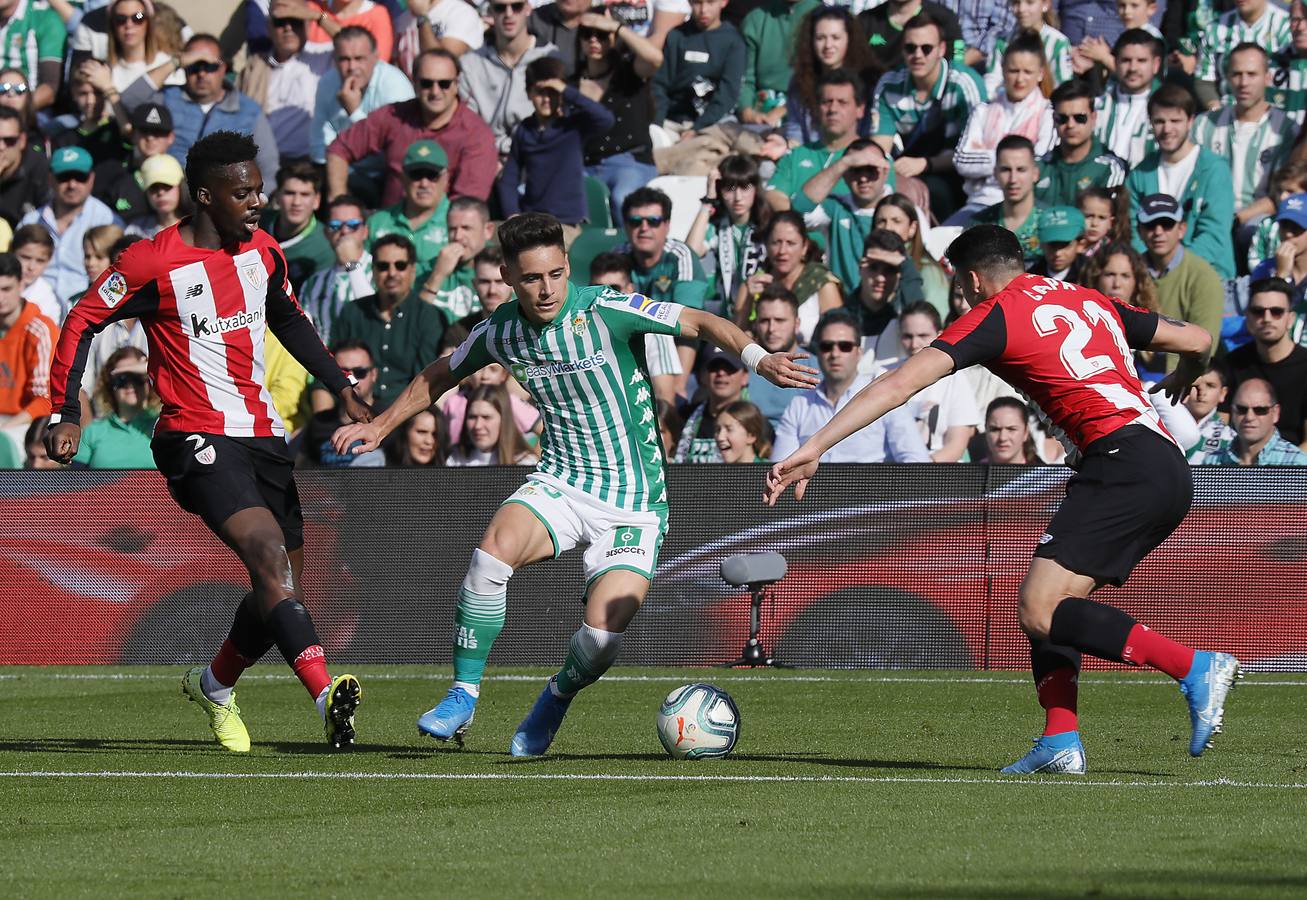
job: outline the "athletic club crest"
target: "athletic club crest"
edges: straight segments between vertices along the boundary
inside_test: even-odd
[[[248,283],[257,290],[263,288],[266,282],[266,271],[261,263],[255,262],[241,267],[242,274]]]

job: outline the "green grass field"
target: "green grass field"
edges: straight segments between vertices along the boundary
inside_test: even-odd
[[[1091,775],[1074,780],[1012,780],[995,772],[1023,752],[1041,724],[1027,677],[1016,673],[852,673],[618,669],[576,701],[549,757],[521,762],[506,755],[510,735],[541,686],[542,670],[501,669],[486,685],[467,749],[460,751],[418,737],[413,720],[443,692],[445,672],[413,667],[364,667],[357,751],[330,755],[304,689],[279,667],[261,666],[242,680],[239,699],[255,745],[250,755],[228,755],[213,742],[201,712],[178,694],[179,669],[0,669],[0,805],[6,822],[0,888],[6,897],[385,897],[389,896],[710,897],[1273,897],[1307,893],[1307,748],[1304,737],[1307,676],[1251,676],[1233,693],[1216,747],[1199,761],[1187,757],[1188,716],[1175,686],[1149,675],[1086,675],[1080,705]],[[711,680],[730,691],[742,709],[742,737],[731,759],[680,763],[665,758],[652,728],[657,703],[674,685]]]

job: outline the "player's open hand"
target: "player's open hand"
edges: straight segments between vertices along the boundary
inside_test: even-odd
[[[332,437],[332,446],[338,454],[344,455],[348,454],[357,455],[379,448],[383,436],[379,428],[370,422],[343,425],[335,431]]]
[[[799,364],[797,360],[809,358],[805,351],[788,351],[768,354],[759,361],[757,371],[772,383],[782,387],[801,388],[815,387],[819,382],[818,371],[808,366]]]
[[[802,500],[809,480],[816,474],[819,464],[820,454],[806,444],[785,459],[775,464],[769,471],[763,499],[766,505],[773,507],[789,485],[794,484],[795,500]]]
[[[69,464],[79,449],[81,428],[75,424],[61,422],[51,427],[46,433],[44,441],[49,458],[64,465]]]
[[[359,397],[354,387],[349,386],[341,394],[344,410],[353,422],[360,423],[372,422],[373,417],[372,408]]]

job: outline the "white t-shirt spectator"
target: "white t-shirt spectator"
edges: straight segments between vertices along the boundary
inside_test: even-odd
[[[968,373],[964,371],[948,375],[914,395],[905,405],[916,422],[924,440],[932,453],[943,447],[945,434],[949,428],[970,426],[980,429],[983,425],[983,414],[976,401],[976,391]],[[902,364],[903,359],[898,359],[887,365],[885,371],[893,370]]]
[[[52,285],[42,277],[38,277],[31,285],[21,291],[24,299],[36,305],[41,313],[57,325],[61,326],[70,306],[62,303],[57,296]]]

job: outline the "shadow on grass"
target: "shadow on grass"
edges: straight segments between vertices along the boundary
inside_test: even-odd
[[[992,772],[993,768],[982,766],[952,765],[944,763],[913,760],[883,760],[827,757],[817,753],[792,753],[780,755],[752,754],[732,754],[729,759],[742,762],[782,763],[841,768],[853,768],[873,770],[911,770]],[[669,761],[665,753],[644,753],[582,754],[552,753],[542,757],[511,759],[511,764],[547,764],[553,761],[621,761],[625,762],[644,761]]]
[[[43,754],[93,754],[134,752],[201,752],[228,753],[213,740],[170,738],[144,738],[122,739],[92,738],[37,738],[24,740],[0,740],[0,752]],[[325,742],[294,742],[252,741],[252,749],[269,751],[280,754],[313,756],[379,753],[398,753],[412,751],[411,747],[396,745],[365,745],[349,751],[337,751],[328,747]]]

